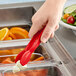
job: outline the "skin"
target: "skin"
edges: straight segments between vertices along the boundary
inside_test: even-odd
[[[59,22],[61,18],[62,14],[63,7],[66,1],[67,0],[46,0],[39,10],[36,12],[32,18],[32,26],[29,33],[29,37],[33,37],[34,33],[35,34],[40,30],[46,25],[46,26],[41,37],[41,42],[45,43],[50,37],[53,38],[54,34],[54,33],[59,27]]]

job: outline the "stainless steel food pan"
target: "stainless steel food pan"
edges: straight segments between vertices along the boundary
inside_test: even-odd
[[[29,32],[31,25],[32,24],[31,19],[36,10],[32,7],[18,7],[16,8],[10,8],[0,9],[0,17],[1,15],[0,20],[0,29],[4,28],[5,27],[9,28],[14,27],[20,27],[25,29]],[[3,47],[4,49],[4,45],[6,47],[9,45],[11,45],[11,46],[15,44],[16,44],[16,42],[22,42],[23,46],[26,42],[26,40],[29,40],[29,38],[27,39],[21,39],[11,40],[5,41],[7,40],[3,41],[0,41],[0,47],[2,48]],[[19,45],[17,44],[17,46],[21,46],[19,43]],[[24,42],[25,42],[25,43],[24,44]],[[11,44],[11,43],[12,43],[13,44]]]
[[[44,55],[44,60],[40,61],[34,61],[30,62],[26,65],[28,65],[28,68],[24,70],[14,74],[13,72],[12,74],[12,68],[13,70],[14,63],[10,64],[6,64],[0,63],[0,76],[7,76],[11,75],[9,76],[14,75],[12,76],[17,75],[26,76],[30,75],[33,76],[37,75],[41,76],[39,75],[48,76],[60,76],[61,73],[57,67],[57,65],[61,65],[60,64],[59,62],[55,62],[55,61],[46,49],[44,45],[43,44],[39,44],[41,45],[36,49],[34,53],[37,53],[42,55],[43,57]],[[0,55],[0,59],[2,59],[0,61],[6,59],[7,58],[11,58],[12,62],[13,61],[12,58],[16,57],[17,54],[16,53],[9,55],[8,56],[8,52],[7,54]],[[17,50],[15,49],[26,48],[24,47],[28,44],[25,44],[25,46],[16,47],[12,47],[1,49],[0,51],[8,50],[12,51],[13,48],[17,53]]]
[[[75,61],[73,59],[63,46],[60,42],[56,37],[56,35],[54,38],[49,40],[47,43],[43,44],[40,45],[43,46],[44,50],[45,48],[45,53],[43,53],[49,55],[47,57],[51,58],[47,61],[47,58],[44,62],[40,62],[36,63],[34,61],[34,65],[32,64],[28,64],[28,69],[31,70],[33,68],[37,69],[39,66],[40,68],[47,67],[51,67],[52,69],[52,66],[54,70],[56,70],[59,75],[57,76],[75,76],[76,66]],[[3,70],[8,67],[10,68],[12,72],[12,68],[9,67],[12,67],[14,65],[8,65],[10,66],[6,65],[5,68],[3,68],[4,66],[1,65],[0,67],[2,67],[1,70],[2,72],[2,68],[4,69]],[[13,49],[12,45],[11,48],[9,44],[9,48],[7,47],[8,48],[4,47],[6,48],[1,48],[1,50],[12,48]],[[21,46],[14,46],[14,48],[18,48]],[[27,46],[28,41],[29,40],[27,40],[25,45],[24,46],[22,45],[24,47],[26,44]]]
[[[53,60],[52,62],[51,59],[49,61],[39,62],[39,66],[37,66],[38,64],[34,62],[34,66],[33,64],[28,64],[28,69],[32,69],[33,68],[38,69],[36,68],[40,67],[40,69],[46,67],[44,68],[48,67],[46,68],[50,67],[48,68],[52,67],[51,68],[53,67],[53,71],[55,71],[58,73],[56,74],[55,72],[51,72],[53,73],[52,76],[75,76],[76,74],[76,64],[72,57],[70,55],[60,42],[55,36],[54,38],[49,40],[47,43],[41,45],[43,45],[43,46],[46,50],[48,54]],[[14,12],[13,11],[14,15],[17,15],[15,19],[15,16],[12,17],[12,16],[5,18],[5,16],[0,20],[1,24],[0,23],[1,27],[8,26],[10,23],[10,26],[15,25],[15,26],[18,25],[25,25],[23,24],[27,25],[31,25],[31,19],[32,15],[36,12],[35,11],[34,9],[38,10],[38,9],[42,4],[44,2],[28,2],[30,3],[26,2],[28,3],[21,3],[4,5],[0,5],[0,11],[3,12],[1,11],[5,11],[9,12],[6,10],[10,10],[9,11],[14,9],[16,12],[16,9],[19,10],[21,9],[21,13],[19,11],[19,16],[18,13]],[[30,40],[30,39],[24,39],[20,40],[6,41],[1,41],[0,44],[0,50],[2,50],[14,47],[16,48],[17,46],[17,48],[23,46],[27,45]],[[30,18],[27,16],[26,17],[28,18],[24,19],[26,18],[22,15],[25,13],[25,10],[22,10],[23,9],[25,8],[30,8],[28,9],[32,10],[33,13],[29,12],[31,13],[28,14],[32,13],[31,14],[30,16],[29,14]],[[11,68],[10,67],[14,66],[13,65],[7,66],[7,65],[5,66],[0,66],[1,71],[1,75],[7,72],[7,70],[7,69],[4,71],[5,68],[9,68],[8,71],[10,68],[10,72],[11,72]],[[48,76],[51,76],[51,74],[48,74]],[[8,14],[11,15],[11,13]],[[9,18],[13,17],[12,18],[12,19]],[[20,18],[21,16],[21,20]],[[4,23],[3,21],[4,19]],[[3,71],[2,69],[3,67]],[[52,71],[51,69],[50,71]],[[15,20],[12,20],[13,19]]]

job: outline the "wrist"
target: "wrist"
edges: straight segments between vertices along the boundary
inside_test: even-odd
[[[68,0],[45,0],[49,2],[55,1],[53,2],[60,2],[64,3]]]
[[[60,5],[64,5],[67,0],[46,0],[45,2],[49,4],[53,4]]]
[[[63,9],[63,7],[65,3],[67,0],[47,0],[45,1],[46,7],[47,5],[50,9],[51,7],[54,8],[59,9]]]

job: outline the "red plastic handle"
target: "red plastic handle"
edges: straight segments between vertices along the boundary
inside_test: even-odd
[[[31,55],[39,45],[41,43],[40,39],[43,32],[44,28],[43,29],[37,32],[33,37],[24,50],[17,55],[15,62],[18,62],[16,61],[20,60],[20,63],[23,65],[27,64],[30,59]],[[27,53],[27,51],[28,51],[28,52]]]

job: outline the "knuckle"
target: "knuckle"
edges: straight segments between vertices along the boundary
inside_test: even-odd
[[[57,20],[53,18],[49,18],[49,23],[50,25],[49,26],[55,25],[59,22]]]
[[[51,35],[51,38],[55,37],[54,36],[54,31]]]
[[[57,27],[59,28],[59,24]]]
[[[54,29],[55,28],[49,25],[47,30],[48,32],[52,32]]]
[[[34,17],[34,15],[31,19],[33,23],[35,18]]]
[[[59,27],[59,25],[58,25],[55,27],[56,31]]]
[[[32,18],[32,22],[35,24],[37,24],[39,21],[39,19],[37,18]]]

